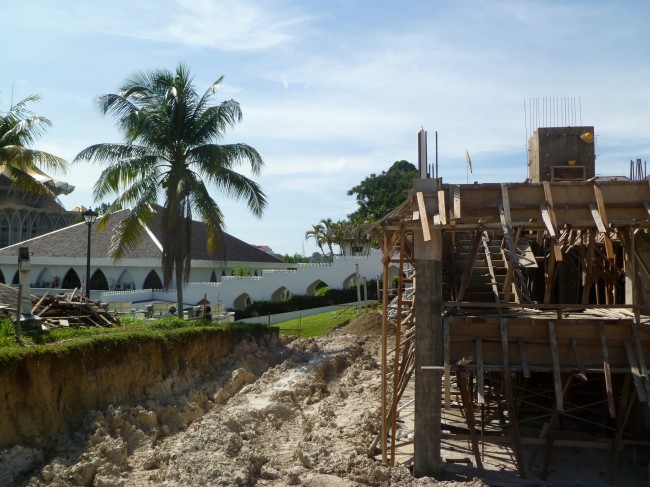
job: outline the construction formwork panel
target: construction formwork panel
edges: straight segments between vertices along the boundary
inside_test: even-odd
[[[529,140],[529,177],[533,182],[548,181],[573,181],[590,179],[595,176],[595,157],[594,126],[581,126],[579,127],[558,127],[538,128]]]

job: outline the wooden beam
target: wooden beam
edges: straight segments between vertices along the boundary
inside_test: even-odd
[[[598,186],[594,184],[594,190],[598,211],[602,220],[602,224],[606,227],[604,234],[605,245],[608,259],[613,260],[617,259],[615,255],[612,242],[608,232],[609,226],[609,221],[607,216],[607,212],[603,197],[602,190]]]
[[[450,194],[451,206],[450,204],[451,214],[451,220],[461,219],[461,193],[459,185],[451,185],[449,188]]]
[[[437,191],[438,197],[438,203],[440,222],[443,225],[447,225],[447,216],[445,200],[445,191],[441,189]]]
[[[583,283],[582,302],[585,305],[589,303],[590,292],[593,285],[594,277],[595,240],[595,233],[592,228],[588,231],[589,239],[587,249],[587,255],[585,261],[586,270],[585,275],[585,282]]]
[[[430,232],[428,215],[426,209],[423,192],[417,192],[416,197],[417,197],[418,207],[420,214],[420,221],[422,229],[424,242],[427,242],[431,240],[431,236]]]
[[[561,377],[557,339],[555,329],[555,320],[549,320],[548,323],[549,341],[551,350],[553,370],[555,394],[556,400],[556,407],[558,411],[564,411],[563,402],[562,377]]]
[[[557,233],[556,229],[553,225],[547,205],[544,203],[539,204],[541,212],[543,221],[546,226],[549,236],[553,238],[557,237]]]
[[[478,439],[476,431],[475,417],[472,394],[469,377],[470,373],[466,371],[462,371],[458,370],[456,375],[458,386],[460,392],[468,428],[470,433],[472,449],[475,459],[477,468],[479,475],[484,475],[484,470],[478,443]]]
[[[476,340],[477,371],[477,400],[478,404],[485,404],[485,394],[484,379],[483,356],[483,347],[482,338],[478,337]]]
[[[491,257],[491,252],[489,246],[487,235],[483,234],[482,240],[487,266],[488,264],[488,270],[490,277],[492,290],[494,295],[494,299],[496,303],[499,303],[500,301],[498,285],[494,268]]]
[[[519,433],[518,414],[514,397],[508,351],[508,343],[507,320],[501,317],[500,322],[500,330],[502,346],[502,353],[504,369],[504,378],[506,397],[506,401],[508,409],[514,450],[517,467],[520,478],[526,478],[524,458]]]
[[[530,378],[530,371],[528,367],[528,358],[525,345],[525,342],[523,338],[518,339],[519,350],[523,376],[526,378]]]
[[[624,343],[630,366],[630,370],[632,375],[637,392],[638,397],[641,402],[648,402],[648,391],[646,391],[641,375],[639,366],[631,344],[629,341],[625,341]]]
[[[611,418],[615,418],[615,411],[612,382],[608,351],[603,321],[599,320],[599,329],[603,359],[603,371],[605,376],[606,394],[607,394],[609,413]]]
[[[468,255],[468,259],[463,270],[463,274],[461,278],[461,282],[457,297],[457,302],[462,302],[465,291],[469,284],[481,242],[483,232],[479,230],[475,230],[471,248]]]

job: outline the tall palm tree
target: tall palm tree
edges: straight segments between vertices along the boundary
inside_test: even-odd
[[[319,248],[322,254],[324,255],[324,251],[323,246],[325,244],[324,229],[321,224],[315,224],[317,225],[312,225],[312,229],[307,231],[305,234],[305,239],[313,238],[316,244]]]
[[[155,205],[162,199],[163,249],[162,260],[164,288],[168,288],[174,278],[177,290],[178,313],[183,309],[183,285],[189,278],[191,259],[190,250],[192,217],[195,212],[206,225],[208,251],[217,251],[223,228],[223,213],[208,191],[210,186],[235,199],[244,199],[249,209],[255,216],[260,217],[266,205],[266,197],[259,185],[236,171],[235,167],[248,162],[253,175],[259,174],[264,163],[258,152],[247,144],[219,144],[227,130],[242,120],[240,105],[232,99],[213,105],[212,98],[224,77],[217,79],[201,97],[192,85],[192,78],[186,65],[179,64],[174,72],[163,70],[135,73],[125,81],[118,94],[101,95],[96,101],[103,113],[112,115],[124,136],[125,143],[103,143],[90,146],[76,156],[75,161],[91,161],[106,166],[94,187],[94,198],[100,200],[113,195],[110,211],[131,207],[130,213],[120,222],[111,247],[111,256],[117,260],[130,248],[136,245],[145,232],[144,225],[153,215]]]
[[[64,172],[66,168],[66,160],[49,153],[31,148],[31,144],[47,130],[52,124],[47,118],[34,115],[27,107],[28,103],[40,101],[39,95],[31,95],[12,105],[6,113],[0,112],[0,171],[5,172],[12,180],[13,185],[23,190],[38,194],[44,194],[49,192],[46,186],[37,181],[34,176],[40,174],[40,168]]]

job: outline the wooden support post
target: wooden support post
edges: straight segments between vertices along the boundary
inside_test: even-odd
[[[548,474],[555,435],[557,428],[557,424],[559,417],[559,412],[555,406],[552,413],[546,437],[546,441],[545,456],[542,471],[540,475],[542,480],[546,480]],[[566,380],[562,393],[563,397],[565,395],[571,385],[573,376],[569,375]]]
[[[476,463],[477,468],[479,475],[484,475],[484,469],[479,448],[476,427],[475,414],[473,404],[473,400],[470,382],[470,373],[459,369],[456,370],[456,378],[462,401],[468,428],[470,433],[472,448]]]
[[[478,337],[476,340],[477,371],[477,400],[478,404],[483,405],[485,404],[484,372],[483,355],[483,347],[482,338]]]
[[[381,442],[382,460],[383,464],[387,464],[387,394],[387,357],[388,349],[387,345],[388,329],[388,302],[390,251],[391,253],[390,239],[388,230],[385,230],[384,239],[384,247],[383,251],[384,255],[383,262],[384,263],[382,285],[382,306],[384,311],[382,314],[382,345],[381,368],[381,429],[380,436]]]
[[[468,259],[463,270],[463,274],[461,278],[461,282],[457,297],[457,302],[461,303],[465,291],[469,284],[481,242],[482,236],[482,230],[476,230],[474,234],[470,251],[468,255]]]
[[[556,407],[558,411],[564,411],[563,404],[562,377],[561,378],[558,348],[554,320],[548,320],[549,342],[551,350],[555,392],[556,402]]]
[[[447,216],[445,198],[445,191],[441,189],[437,191],[438,197],[438,204],[440,224],[443,225],[447,225]]]
[[[508,343],[507,320],[502,318],[500,321],[500,329],[502,345],[502,351],[504,368],[503,372],[504,376],[505,389],[508,412],[511,428],[514,452],[517,465],[518,473],[521,478],[526,478],[524,458],[519,433],[518,414],[513,391],[512,380],[508,354]]]
[[[452,213],[451,218],[452,220],[461,219],[461,202],[460,185],[451,185],[449,188],[450,194],[450,198],[451,202],[450,205],[450,209]]]
[[[416,275],[415,314],[416,318],[415,335],[415,368],[416,372],[415,389],[414,448],[414,473],[415,477],[431,476],[439,479],[441,472],[441,394],[442,370],[423,371],[420,367],[429,365],[443,367],[442,334],[442,232],[433,230],[430,241],[426,241],[420,232],[414,232],[414,260]]]
[[[609,413],[611,418],[615,418],[615,410],[613,392],[613,388],[610,368],[608,350],[606,341],[606,337],[603,320],[599,320],[599,329],[601,345],[603,356],[603,371],[605,376],[606,394],[607,394]]]
[[[631,374],[626,374],[622,391],[619,403],[618,416],[616,422],[616,427],[610,452],[610,459],[608,473],[608,482],[613,485],[615,478],[615,473],[619,450],[620,450],[623,431],[628,420],[631,409],[635,402],[635,395],[630,393]]]
[[[398,312],[395,320],[396,324],[395,335],[395,348],[393,364],[393,387],[391,405],[391,436],[390,465],[394,467],[397,430],[397,418],[398,392],[399,380],[401,371],[399,362],[400,356],[400,348],[403,298],[404,294],[404,269],[405,241],[406,239],[404,226],[400,224],[400,261],[398,267],[398,299],[397,306]]]
[[[588,304],[589,302],[590,292],[593,285],[594,277],[594,268],[595,246],[595,233],[591,228],[589,231],[589,240],[587,248],[587,253],[585,265],[586,269],[585,281],[583,285],[582,304]]]
[[[630,370],[632,375],[639,399],[642,402],[648,402],[648,391],[646,391],[644,383],[642,379],[639,366],[634,351],[630,342],[626,340],[624,343],[630,366]]]
[[[522,371],[524,378],[530,378],[530,371],[528,365],[528,358],[525,345],[525,342],[523,338],[519,338],[518,341],[520,357],[522,367]]]

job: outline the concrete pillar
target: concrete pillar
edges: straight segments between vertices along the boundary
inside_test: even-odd
[[[414,257],[416,286],[415,301],[416,332],[415,337],[415,422],[414,445],[414,473],[416,477],[428,476],[439,478],[441,473],[441,394],[442,370],[421,370],[421,366],[443,366],[442,289],[442,232],[438,230],[431,231],[431,240],[427,242],[423,241],[422,233],[416,230],[414,234]]]

